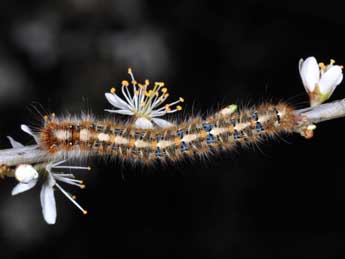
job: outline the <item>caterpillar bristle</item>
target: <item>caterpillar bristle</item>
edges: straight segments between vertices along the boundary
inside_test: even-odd
[[[217,152],[231,150],[237,146],[245,146],[252,143],[256,144],[266,138],[274,137],[278,134],[292,132],[296,123],[296,119],[293,108],[282,102],[277,104],[265,103],[259,106],[240,110],[229,115],[217,113],[204,119],[199,116],[194,117],[168,128],[143,129],[135,128],[133,124],[108,120],[98,120],[89,115],[81,118],[59,118],[55,116],[45,120],[45,124],[40,133],[40,145],[52,155],[61,155],[65,157],[84,156],[115,157],[122,160],[149,165],[158,160],[164,163],[168,161],[174,162],[189,157],[198,157],[202,158]]]

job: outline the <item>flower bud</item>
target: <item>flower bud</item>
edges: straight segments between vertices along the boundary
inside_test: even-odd
[[[15,171],[15,177],[18,181],[18,182],[27,184],[28,183],[38,178],[38,173],[31,165],[27,164],[22,164],[18,166]]]

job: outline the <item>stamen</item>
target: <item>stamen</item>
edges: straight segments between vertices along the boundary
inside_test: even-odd
[[[175,107],[177,108],[176,109],[179,111],[183,110],[181,109],[183,108],[179,105]]]
[[[128,85],[129,87],[129,82],[127,80],[123,80],[122,83],[122,85],[127,87]]]
[[[60,161],[59,161],[55,163],[51,163],[47,165],[47,169],[48,171],[52,168],[54,168],[59,165],[62,164],[68,160],[62,160]]]
[[[167,112],[171,111],[170,105],[168,104],[164,106],[166,107],[165,108]]]
[[[151,90],[147,91],[149,92],[145,91],[144,95],[145,93],[145,96],[150,97],[152,95],[153,91]]]
[[[70,169],[85,170],[91,170],[91,167],[89,166],[85,167],[77,166],[54,166],[51,168],[64,169]]]
[[[183,103],[184,102],[184,98],[180,97],[179,100],[179,101]]]
[[[321,63],[320,61],[319,66],[322,70],[325,70],[326,68],[325,64],[322,62]]]
[[[166,93],[168,89],[166,88],[162,88],[161,91],[165,94]]]
[[[330,59],[330,65],[333,65],[336,61],[334,59]]]
[[[74,179],[71,177],[67,177],[59,176],[59,174],[53,174],[53,177],[57,180],[63,182],[67,184],[76,186],[82,189],[86,188],[85,187],[85,185],[84,185],[82,180]]]
[[[80,206],[65,190],[57,183],[55,184],[58,188],[72,203],[83,212],[84,215],[88,214],[87,213],[87,211]]]

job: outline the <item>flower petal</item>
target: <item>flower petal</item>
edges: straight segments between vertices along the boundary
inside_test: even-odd
[[[151,121],[145,118],[141,117],[137,119],[134,124],[136,128],[145,129],[150,129],[154,128],[154,127]]]
[[[325,72],[321,78],[319,83],[320,91],[322,94],[331,95],[335,89],[337,85],[341,83],[343,77],[342,73],[342,69],[339,66],[335,65]]]
[[[22,131],[23,131],[28,134],[32,136],[37,144],[38,142],[39,144],[39,140],[38,138],[27,125],[23,124],[21,126]]]
[[[105,93],[105,96],[109,103],[113,106],[117,108],[129,110],[131,108],[129,104],[123,100],[118,96],[115,94],[109,93]]]
[[[47,180],[46,184],[47,184],[51,187],[53,187],[56,183],[56,181],[52,173],[50,172],[48,172]]]
[[[130,115],[130,116],[134,114],[132,111],[128,110],[112,110],[106,109],[103,111],[106,111],[112,113],[116,113],[124,115]]]
[[[338,85],[342,82],[343,78],[343,74],[341,74],[340,78],[339,76],[337,83],[336,81],[336,85]]]
[[[320,72],[318,64],[315,58],[313,57],[308,57],[301,65],[301,60],[299,65],[300,69],[300,75],[304,86],[307,92],[311,92],[315,89],[315,85],[319,82],[320,76]]]
[[[160,127],[163,128],[168,128],[176,126],[172,123],[166,120],[158,118],[152,118],[152,121]]]
[[[56,204],[55,200],[53,187],[48,184],[49,183],[44,183],[42,186],[40,196],[41,203],[43,216],[45,220],[48,224],[55,224],[57,215],[56,212]]]
[[[301,71],[303,64],[304,61],[302,57],[299,61],[299,72],[301,75]]]
[[[38,180],[39,179],[35,179],[26,184],[24,183],[19,183],[13,188],[11,193],[13,196],[26,191],[32,189],[36,184]]]
[[[8,140],[9,140],[12,147],[13,148],[20,148],[25,146],[19,142],[15,140],[10,136],[7,136]]]

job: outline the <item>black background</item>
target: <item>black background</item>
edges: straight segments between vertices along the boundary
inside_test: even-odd
[[[62,0],[58,1],[0,1],[0,88],[1,148],[8,148],[7,134],[26,144],[33,143],[19,128],[21,123],[38,126],[40,118],[35,109],[58,114],[73,113],[89,110],[100,116],[104,115],[103,108],[110,108],[103,94],[124,79],[128,79],[127,67],[131,65],[138,80],[165,81],[171,93],[171,100],[183,96],[187,102],[179,118],[198,112],[205,114],[213,111],[225,104],[254,104],[270,100],[284,100],[298,108],[308,106],[307,98],[298,73],[298,59],[314,55],[319,61],[328,62],[332,57],[340,64],[344,64],[345,3],[327,1],[320,4],[315,1],[216,1]],[[39,187],[16,197],[10,196],[15,180],[0,181],[0,258],[39,258],[166,257],[184,257],[238,258],[242,256],[277,258],[284,256],[299,256],[305,258],[345,256],[345,209],[344,119],[319,124],[314,139],[306,140],[297,135],[287,136],[258,146],[210,158],[206,161],[179,162],[166,167],[136,168],[95,159],[77,164],[93,164],[93,173],[77,173],[88,185],[83,191],[65,187],[78,195],[78,200],[90,213],[84,217],[61,193],[56,192],[58,219],[55,226],[46,225],[42,217],[39,199]],[[345,96],[345,89],[343,84],[338,87],[332,99],[339,99]]]

